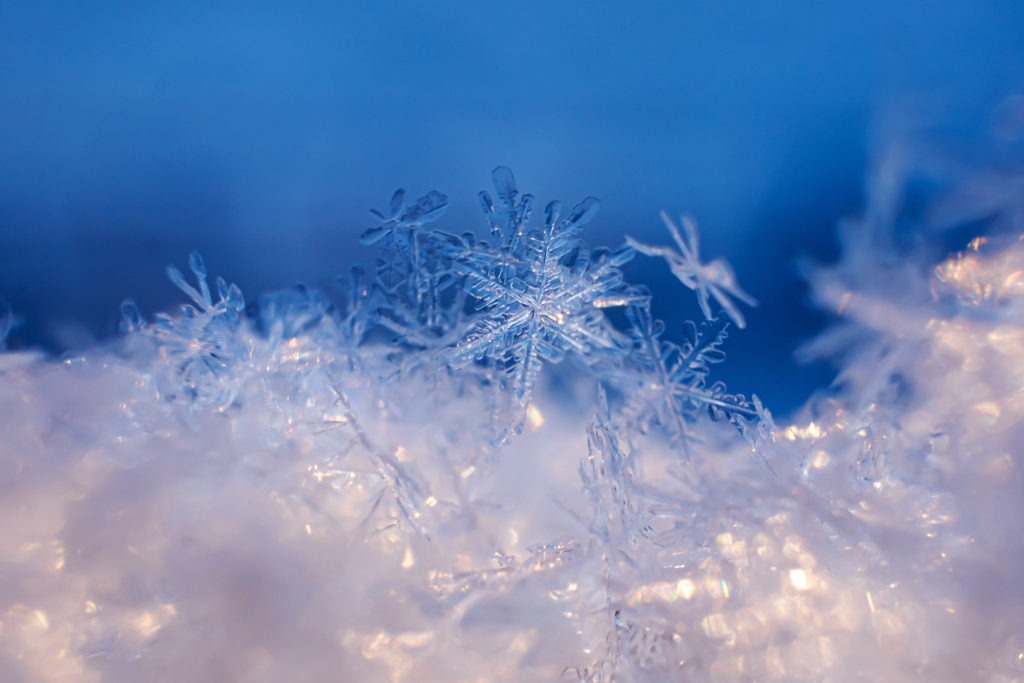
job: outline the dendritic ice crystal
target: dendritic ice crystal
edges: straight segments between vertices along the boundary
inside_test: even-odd
[[[615,249],[593,248],[582,237],[599,204],[587,197],[567,210],[551,201],[539,218],[506,167],[493,171],[494,193],[482,192],[484,235],[443,229],[447,197],[434,191],[411,203],[400,190],[361,237],[374,259],[323,288],[298,287],[247,299],[191,254],[188,278],[170,266],[169,279],[190,300],[176,312],[148,319],[131,300],[122,304],[122,339],[57,361],[19,350],[0,354],[0,539],[0,672],[10,681],[851,681],[855,680],[1012,681],[1024,679],[1024,541],[1018,525],[1024,499],[1024,251],[1019,200],[1007,191],[972,212],[961,169],[905,166],[880,175],[866,219],[847,224],[846,252],[833,266],[807,268],[814,300],[844,321],[803,348],[805,357],[828,356],[841,365],[836,384],[780,425],[758,398],[732,393],[713,375],[733,326],[745,327],[741,305],[754,304],[724,260],[701,262],[695,223],[662,217],[675,248],[633,240]],[[624,278],[622,266],[637,256],[663,260],[696,298],[704,319],[672,329],[653,317],[649,290]],[[905,212],[898,186],[924,173],[933,181],[932,212]],[[980,232],[960,253],[935,256],[928,237],[968,225]],[[946,216],[908,241],[896,234],[919,215]],[[0,346],[15,317],[0,303]],[[1017,175],[998,187],[1020,187]]]
[[[505,215],[504,224],[494,227],[494,242],[466,240],[464,252],[453,255],[456,271],[465,278],[465,288],[477,301],[478,314],[447,355],[456,368],[481,359],[498,365],[508,374],[516,402],[523,407],[530,403],[544,361],[559,363],[567,353],[590,366],[604,360],[625,358],[627,347],[624,337],[614,329],[602,313],[603,308],[621,306],[647,297],[624,284],[618,267],[632,258],[633,252],[629,247],[612,252],[605,249],[592,250],[577,236],[598,210],[598,201],[587,197],[562,218],[560,202],[548,203],[542,229],[528,229],[529,194],[517,203],[518,192],[511,171],[500,166],[494,173],[495,186],[505,207],[495,211],[487,194],[481,194],[484,207],[491,216]]]

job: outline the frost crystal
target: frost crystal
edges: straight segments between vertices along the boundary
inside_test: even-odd
[[[698,233],[694,221],[686,216],[681,217],[682,233],[664,211],[660,216],[677,244],[678,252],[672,248],[648,245],[627,237],[628,244],[644,255],[664,258],[675,276],[687,287],[697,292],[698,301],[706,319],[711,320],[712,316],[709,303],[709,295],[714,298],[740,329],[745,327],[745,318],[730,297],[737,299],[749,305],[756,305],[756,301],[738,286],[735,275],[727,262],[717,259],[707,264],[700,262]]]
[[[648,304],[633,304],[626,309],[633,341],[633,349],[629,359],[632,371],[621,376],[633,381],[625,388],[630,398],[628,410],[644,430],[655,424],[661,426],[675,446],[687,450],[686,423],[697,412],[705,410],[715,419],[728,418],[741,425],[744,417],[757,417],[757,409],[741,396],[728,394],[723,383],[716,382],[709,385],[708,380],[711,365],[722,361],[726,357],[720,348],[727,336],[728,322],[720,316],[698,324],[687,322],[685,326],[685,338],[682,345],[660,339],[665,325],[659,320],[653,320]]]
[[[580,463],[580,475],[584,490],[590,499],[594,510],[594,518],[588,527],[608,549],[613,554],[624,553],[628,556],[641,537],[649,533],[643,523],[642,516],[634,504],[634,465],[622,438],[611,422],[611,414],[604,391],[599,389],[598,403],[593,419],[587,430],[588,456]]]
[[[171,281],[192,300],[193,304],[181,305],[178,318],[160,312],[153,327],[145,328],[135,303],[128,300],[122,304],[122,328],[129,332],[143,332],[151,335],[167,368],[161,391],[171,399],[180,393],[191,406],[211,405],[223,408],[232,402],[244,374],[243,367],[249,352],[247,341],[236,333],[245,304],[241,290],[234,284],[228,285],[223,278],[216,278],[217,302],[213,300],[208,284],[205,263],[197,251],[189,255],[189,266],[195,278],[198,289],[187,282],[183,274],[173,265],[168,266],[167,273]]]
[[[384,295],[379,298],[379,324],[395,333],[399,341],[416,348],[431,348],[444,339],[457,320],[461,299],[451,296],[445,298],[445,293],[455,282],[444,238],[440,233],[424,230],[422,226],[440,218],[447,208],[447,197],[433,190],[410,207],[405,206],[403,189],[393,194],[389,216],[373,211],[380,224],[362,233],[361,240],[364,244],[380,244],[376,261],[376,285]]]
[[[507,205],[500,213],[494,210],[487,195],[482,195],[499,245],[473,244],[458,258],[456,267],[466,280],[466,290],[478,300],[477,309],[482,310],[448,356],[456,368],[485,358],[506,369],[512,381],[515,398],[522,407],[529,404],[544,360],[557,364],[568,352],[583,363],[591,365],[607,357],[625,355],[625,338],[611,326],[600,309],[623,305],[640,296],[624,284],[619,266],[633,258],[629,247],[612,252],[602,249],[592,251],[577,235],[598,211],[598,201],[590,196],[578,204],[563,219],[559,201],[547,205],[543,229],[527,230],[525,224],[529,214],[529,201],[514,202],[517,194],[511,172],[501,167],[494,174],[498,194]]]

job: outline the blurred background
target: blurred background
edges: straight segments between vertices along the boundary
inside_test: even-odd
[[[238,283],[252,301],[261,292],[301,282],[319,284],[373,255],[355,239],[398,186],[418,196],[435,188],[451,199],[443,229],[485,231],[476,193],[490,184],[490,170],[499,163],[513,167],[522,190],[571,204],[590,194],[602,199],[601,213],[588,229],[591,244],[617,246],[626,233],[648,242],[669,243],[657,212],[691,213],[701,225],[704,257],[731,261],[742,285],[762,303],[730,338],[718,375],[735,391],[758,393],[777,415],[786,415],[832,378],[829,366],[796,364],[792,350],[826,323],[809,305],[795,263],[800,256],[826,262],[836,254],[835,223],[862,210],[864,177],[891,112],[911,112],[964,138],[983,134],[993,104],[1024,87],[1024,5],[1019,2],[740,2],[732,0],[617,3],[567,2],[375,2],[210,3],[80,2],[0,2],[0,291],[21,319],[10,346],[38,346],[57,354],[116,334],[119,301],[131,295],[148,315],[182,300],[163,273],[168,262],[184,266],[189,249],[201,250],[212,273]],[[636,261],[630,279],[648,283],[672,336],[699,309],[660,261]]]

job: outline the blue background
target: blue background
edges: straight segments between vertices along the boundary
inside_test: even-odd
[[[834,222],[859,210],[872,137],[887,112],[909,106],[964,130],[979,128],[998,97],[1024,87],[1024,6],[1019,2],[672,2],[590,3],[549,1],[544,3],[294,2],[274,8],[260,3],[0,2],[0,292],[24,320],[11,342],[58,350],[87,344],[116,332],[119,300],[132,295],[149,314],[181,299],[162,274],[169,261],[183,265],[191,248],[250,296],[302,280],[314,284],[373,256],[354,239],[399,185],[416,196],[436,187],[452,199],[444,225],[449,231],[484,230],[476,198],[497,163],[512,166],[523,189],[571,203],[591,193],[602,199],[602,212],[590,229],[591,243],[617,245],[626,233],[648,241],[668,242],[657,211],[693,213],[702,225],[704,258],[726,257],[762,305],[750,314],[748,331],[733,334],[718,374],[736,391],[757,391],[776,412],[786,414],[831,377],[829,367],[799,367],[790,357],[795,346],[819,329],[825,318],[809,309],[793,262],[802,253],[826,260],[835,254]],[[651,261],[634,264],[630,278],[648,282],[671,329],[698,313],[690,295],[672,281],[664,265]]]

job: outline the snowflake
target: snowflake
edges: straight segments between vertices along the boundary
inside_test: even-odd
[[[372,245],[387,237],[395,236],[399,239],[423,225],[438,220],[447,209],[447,197],[436,191],[432,191],[422,197],[413,205],[407,208],[405,201],[405,190],[399,188],[392,196],[390,203],[390,213],[386,215],[376,210],[370,211],[378,220],[378,224],[361,233],[360,240],[363,244]],[[402,245],[408,247],[408,243]]]
[[[193,251],[189,258],[189,266],[195,277],[198,289],[190,284],[175,266],[168,266],[167,273],[172,282],[195,303],[181,306],[178,318],[160,312],[153,328],[146,328],[134,302],[127,300],[122,303],[122,328],[129,332],[143,332],[155,340],[161,358],[167,363],[169,369],[161,393],[169,398],[182,394],[193,407],[209,404],[223,409],[233,401],[241,382],[240,362],[251,353],[245,336],[237,333],[245,303],[240,289],[234,284],[228,285],[220,276],[216,280],[218,300],[214,302],[207,281],[207,271],[201,255]]]
[[[661,426],[670,438],[670,442],[689,456],[686,419],[705,409],[716,419],[729,418],[740,430],[743,417],[758,417],[758,408],[740,396],[728,394],[724,383],[718,382],[708,385],[709,366],[725,359],[720,347],[727,336],[728,321],[719,316],[698,325],[688,321],[684,327],[686,338],[682,345],[660,339],[665,325],[659,320],[653,320],[648,305],[636,304],[626,308],[634,344],[630,359],[639,372],[626,373],[634,382],[631,390],[630,412],[644,430],[654,423]]]
[[[636,250],[648,256],[664,258],[675,276],[687,287],[696,291],[700,307],[706,319],[711,320],[712,316],[709,304],[709,295],[714,298],[740,328],[745,327],[745,319],[730,296],[752,306],[756,306],[756,301],[739,287],[734,273],[728,263],[719,259],[706,264],[700,262],[698,233],[694,221],[684,215],[681,219],[684,236],[664,211],[660,216],[679,247],[679,251],[667,247],[647,245],[627,236],[627,243]]]
[[[450,363],[457,367],[486,358],[508,369],[518,405],[527,406],[544,361],[558,363],[569,352],[586,364],[593,364],[608,354],[622,356],[627,348],[626,340],[608,323],[601,308],[624,305],[636,296],[624,283],[619,266],[631,259],[634,251],[627,247],[614,252],[602,249],[592,251],[576,236],[598,211],[598,201],[591,196],[579,203],[563,219],[559,202],[551,202],[546,209],[546,217],[543,229],[526,231],[523,216],[529,213],[523,201],[516,203],[517,194],[511,172],[501,166],[494,173],[498,194],[507,204],[499,220],[497,211],[489,210],[499,243],[495,248],[486,243],[470,244],[455,264],[465,279],[466,290],[480,301],[478,308],[483,310],[449,354]],[[484,207],[494,208],[485,194]]]
[[[459,280],[452,269],[452,254],[461,252],[462,240],[436,230],[425,230],[422,226],[440,219],[447,207],[447,196],[432,190],[408,208],[405,204],[405,191],[400,189],[392,197],[389,215],[373,210],[379,224],[367,230],[360,237],[364,244],[379,244],[375,270],[375,286],[384,294],[377,298],[379,309],[374,322],[394,333],[399,342],[415,349],[430,349],[448,343],[447,335],[455,328],[460,316],[464,300],[460,289],[452,286]]]

